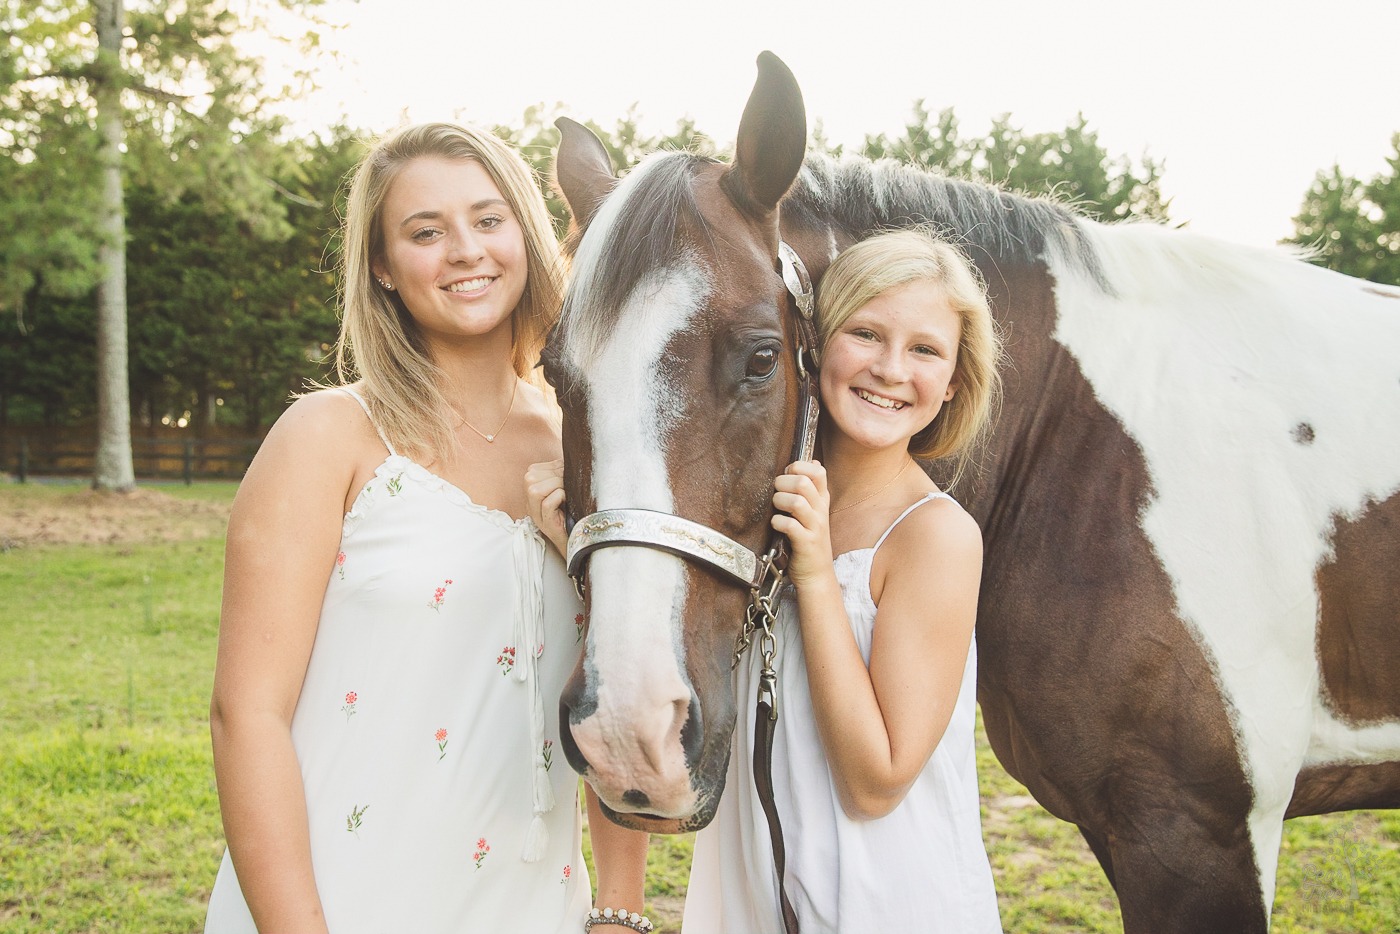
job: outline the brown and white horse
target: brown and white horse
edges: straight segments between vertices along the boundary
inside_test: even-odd
[[[573,280],[545,365],[565,410],[566,485],[574,515],[631,506],[684,516],[759,551],[767,534],[772,480],[788,459],[797,407],[788,298],[776,261],[780,236],[818,279],[838,250],[880,228],[928,222],[961,241],[981,268],[1009,343],[1005,404],[980,476],[959,494],[985,531],[985,569],[977,628],[979,696],[987,734],[1000,761],[1051,812],[1078,825],[1119,894],[1125,932],[1265,932],[1285,817],[1400,803],[1400,291],[1327,272],[1272,250],[1246,248],[1149,225],[1100,226],[1055,205],[886,163],[805,157],[805,120],[800,90],[783,64],[765,52],[730,165],[683,153],[653,154],[619,183],[598,140],[565,120],[556,175],[577,222]],[[651,548],[615,547],[590,555],[586,653],[562,700],[565,751],[619,823],[667,832],[704,826],[722,791],[735,714],[729,664],[748,593],[703,565]]]

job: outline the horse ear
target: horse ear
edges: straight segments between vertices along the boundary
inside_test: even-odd
[[[764,50],[757,59],[758,77],[741,119],[737,140],[735,161],[723,180],[725,187],[738,206],[753,214],[766,214],[773,211],[795,181],[805,156],[807,131],[803,98],[795,78],[785,64],[773,53]]]
[[[609,155],[598,137],[585,126],[566,117],[559,117],[554,124],[562,135],[555,163],[555,186],[565,198],[577,228],[581,230],[588,225],[598,207],[617,183]]]

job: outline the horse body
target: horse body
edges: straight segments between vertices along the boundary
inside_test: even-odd
[[[637,505],[700,520],[757,549],[764,532],[772,477],[782,468],[794,415],[791,368],[762,386],[736,376],[752,348],[781,337],[784,296],[772,263],[779,234],[818,277],[840,248],[882,227],[931,222],[958,237],[981,268],[1010,353],[1003,412],[980,474],[959,496],[985,532],[984,578],[978,620],[979,696],[988,737],[1000,761],[1051,812],[1078,825],[1118,892],[1126,931],[1266,931],[1283,818],[1305,813],[1400,804],[1400,638],[1400,293],[1314,268],[1275,251],[1253,250],[1145,225],[1102,227],[1053,205],[886,164],[810,158],[800,173],[791,160],[795,82],[774,58],[762,63],[732,168],[681,155],[656,156],[604,201],[611,182],[567,134],[559,158],[566,196],[586,226],[552,368],[565,405],[569,496],[576,512]],[[565,750],[619,821],[663,831],[706,824],[721,790],[734,711],[727,662],[746,594],[673,556],[630,547],[592,556],[586,656],[564,701]],[[631,256],[614,296],[590,303],[580,290],[596,275],[615,277],[608,252]],[[675,223],[658,233],[650,187],[687,190],[664,204]],[[635,256],[639,218],[646,218],[649,255]]]

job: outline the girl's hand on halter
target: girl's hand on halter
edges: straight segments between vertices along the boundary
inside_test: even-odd
[[[819,461],[796,461],[775,479],[774,507],[778,511],[771,520],[772,527],[789,538],[793,550],[787,573],[794,585],[800,587],[818,578],[833,575],[833,560],[829,528],[830,499],[826,471]]]
[[[565,555],[567,550],[567,538],[564,513],[565,497],[563,473],[564,467],[562,458],[551,461],[533,464],[527,470],[524,478],[527,500],[527,514],[561,555]]]

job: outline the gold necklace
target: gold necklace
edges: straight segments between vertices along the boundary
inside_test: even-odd
[[[518,388],[519,382],[518,378],[513,381],[511,399],[505,416],[500,424],[494,432],[488,434],[481,431],[471,424],[460,412],[456,413],[464,425],[489,443],[493,443],[508,421],[513,411],[513,406]]]
[[[874,491],[852,502],[835,509],[830,510],[829,515],[832,515],[861,504],[888,490],[899,478],[913,461],[909,458],[892,479]]]

